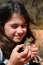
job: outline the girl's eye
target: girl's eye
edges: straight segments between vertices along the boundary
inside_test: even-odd
[[[20,27],[25,28],[27,27],[27,24],[24,24]]]
[[[19,26],[17,25],[12,25],[11,27],[14,29],[15,29]]]
[[[20,28],[26,28],[27,26],[27,24],[19,25],[18,24],[14,24],[10,26],[14,29],[15,29],[19,27],[20,26],[22,27]]]

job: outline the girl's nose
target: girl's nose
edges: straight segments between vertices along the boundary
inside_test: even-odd
[[[23,30],[21,26],[20,25],[17,29],[17,33],[23,33]]]

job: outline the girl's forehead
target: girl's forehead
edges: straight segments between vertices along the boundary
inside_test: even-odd
[[[14,13],[8,22],[10,21],[10,23],[16,23],[21,24],[26,23],[25,19],[22,15],[16,14]]]
[[[14,13],[12,16],[12,18],[23,20],[25,21],[25,19],[23,15],[18,14]]]

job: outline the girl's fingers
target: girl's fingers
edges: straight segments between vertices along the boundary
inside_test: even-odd
[[[33,55],[37,55],[39,53],[37,52],[32,52]]]
[[[17,51],[24,46],[23,45],[22,43],[21,45],[17,45],[14,49],[16,51]]]
[[[27,57],[25,61],[25,63],[27,63],[32,60],[33,56],[32,58],[31,55]]]
[[[27,55],[29,51],[28,45],[24,51],[20,53],[21,57],[27,57]]]
[[[36,45],[34,43],[32,46],[31,44],[29,51],[30,49],[30,55],[29,57],[29,52],[27,57],[26,59],[25,62],[26,63],[32,60],[33,58],[34,60],[34,58],[37,54],[38,53],[38,49]]]
[[[31,51],[29,51],[25,61],[25,63],[29,62],[32,58],[31,57]]]
[[[34,48],[38,46],[36,44],[32,44],[32,45],[30,46]]]
[[[36,46],[35,48],[31,48],[31,51],[35,52],[39,50],[38,49]]]

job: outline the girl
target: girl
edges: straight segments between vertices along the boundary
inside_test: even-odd
[[[26,9],[23,4],[20,3],[16,1],[15,2],[12,0],[13,1],[9,1],[5,3],[3,3],[0,7],[0,35],[1,33],[0,38],[0,65],[7,65],[5,64],[10,65],[26,65],[24,64],[29,65],[33,64],[31,65],[35,64],[34,65],[36,64],[39,65],[40,63],[39,64],[39,59],[37,59],[37,62],[32,62],[31,60],[36,57],[38,49],[35,44],[33,44],[30,46],[26,46],[26,47],[23,51],[22,49],[24,45],[26,38],[28,38],[32,37],[33,41],[32,39],[32,44],[34,40],[35,40],[33,35],[31,31],[30,32],[29,23],[32,22],[31,18],[29,17]]]

